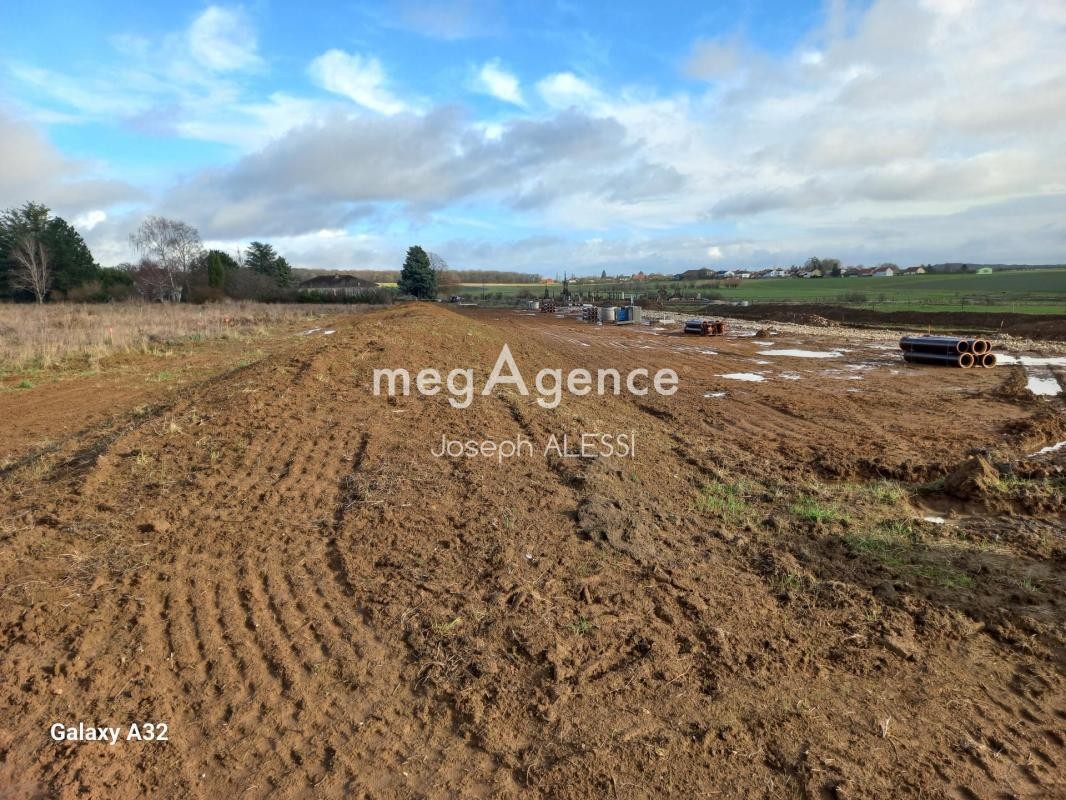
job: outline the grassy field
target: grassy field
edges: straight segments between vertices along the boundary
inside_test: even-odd
[[[336,313],[345,310],[339,306],[267,304],[243,302],[228,304],[194,305],[129,303],[117,304],[0,304],[0,376],[15,371],[45,369],[73,360],[93,362],[110,355],[121,353],[146,353],[164,349],[173,344],[211,339],[253,337],[289,321],[314,319],[326,312]]]
[[[696,295],[729,301],[822,303],[892,310],[954,311],[965,310],[1013,311],[1021,313],[1066,314],[1066,269],[1004,271],[986,275],[968,274],[921,275],[886,278],[839,278],[805,279],[791,278],[739,281],[735,287],[719,281],[623,283],[607,282],[580,285],[574,289],[583,293],[594,292],[604,295],[608,292],[655,294],[661,289],[669,296],[692,297]],[[463,285],[462,292],[473,300],[482,295],[512,297],[524,292],[540,298],[544,290],[543,284],[477,285]],[[558,295],[562,287],[555,285],[548,287],[552,294]]]

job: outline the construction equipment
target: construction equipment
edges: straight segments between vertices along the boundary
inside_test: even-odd
[[[725,323],[722,321],[710,321],[699,319],[692,319],[685,322],[683,330],[683,334],[705,335],[724,335],[725,329]]]
[[[986,339],[942,336],[903,336],[899,343],[905,362],[965,368],[976,367],[990,368],[996,366],[996,357],[991,351],[992,343]]]

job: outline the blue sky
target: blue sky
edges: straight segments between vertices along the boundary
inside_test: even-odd
[[[253,239],[271,240],[299,267],[395,268],[408,244],[421,243],[460,268],[510,268],[547,274],[789,264],[816,253],[855,263],[939,261],[1066,261],[1066,161],[1061,144],[1066,122],[1066,9],[1052,0],[1006,4],[976,0],[895,0],[891,2],[555,3],[452,2],[322,3],[310,8],[287,4],[9,2],[0,7],[0,138],[10,167],[0,175],[0,207],[40,200],[77,223],[102,264],[129,259],[127,236],[148,213],[190,221],[210,244],[233,250]]]

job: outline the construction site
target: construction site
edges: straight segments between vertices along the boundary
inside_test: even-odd
[[[0,564],[0,797],[662,798],[1066,798],[1066,539],[1066,344],[985,335],[902,342],[899,331],[686,317],[634,308],[560,307],[549,302],[512,310],[413,303],[291,327],[266,344],[261,357],[151,400],[115,401],[106,417],[82,415],[85,391],[0,396],[0,410],[13,425],[4,440]],[[446,392],[372,393],[374,370],[468,369],[487,376],[505,345],[521,370],[673,370],[677,391],[566,393],[552,409],[520,391],[498,390],[457,408]],[[590,435],[631,435],[635,452],[623,458],[543,451],[546,439]],[[433,455],[444,437],[461,441],[529,439],[532,453],[509,459]],[[133,724],[167,725],[166,742],[129,741],[125,731]],[[78,725],[122,728],[114,743],[92,741]],[[40,448],[19,433],[68,430]]]

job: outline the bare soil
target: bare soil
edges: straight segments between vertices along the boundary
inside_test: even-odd
[[[1066,796],[1065,448],[1033,458],[1033,452],[1066,438],[1062,399],[1035,399],[1018,387],[1020,367],[968,371],[907,366],[892,347],[897,334],[779,327],[758,338],[736,323],[727,337],[683,337],[666,326],[599,327],[553,316],[417,305],[331,320],[335,335],[293,335],[256,362],[180,386],[157,408],[116,397],[111,417],[40,451],[13,452],[0,488],[0,797],[516,797],[988,798]],[[681,388],[673,397],[568,397],[553,411],[513,392],[477,398],[468,410],[454,409],[443,396],[376,397],[370,391],[373,368],[473,367],[483,381],[505,342],[528,379],[540,368],[677,369]],[[635,432],[635,458],[434,458],[441,438],[531,438],[539,450],[549,435]],[[52,742],[50,724],[168,722],[168,743]],[[847,353],[826,360],[763,354],[793,348]],[[721,376],[757,372],[762,383]]]
[[[803,323],[818,320],[845,325],[915,330],[921,331],[931,329],[967,334],[1004,334],[1018,338],[1064,342],[1066,338],[1066,317],[1058,315],[1001,312],[961,311],[956,312],[882,311],[836,305],[784,303],[759,303],[746,307],[709,305],[707,309],[709,313],[722,313],[748,320],[773,320],[785,322]]]

